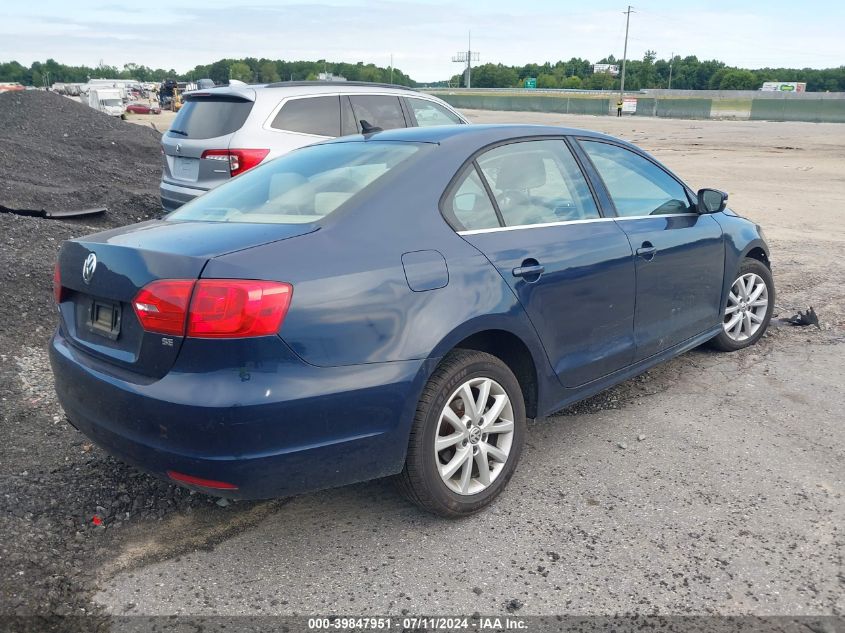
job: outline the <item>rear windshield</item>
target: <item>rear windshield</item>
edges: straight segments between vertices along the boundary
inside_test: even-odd
[[[181,138],[202,139],[212,138],[230,134],[241,128],[253,106],[253,102],[235,98],[214,97],[187,100],[179,111],[168,132],[169,136]]]
[[[167,217],[168,220],[299,224],[317,221],[336,210],[354,195],[362,193],[421,150],[423,144],[368,141],[307,146],[257,167],[195,199]]]

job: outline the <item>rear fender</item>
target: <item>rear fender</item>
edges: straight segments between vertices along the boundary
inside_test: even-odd
[[[463,323],[447,334],[435,347],[432,355],[437,361],[470,337],[487,332],[507,333],[512,335],[525,345],[530,354],[532,363],[537,379],[536,408],[538,412],[546,411],[551,403],[562,398],[562,388],[549,362],[541,342],[533,326],[530,322],[521,305],[516,301],[509,312],[481,316]],[[512,368],[517,373],[516,368]]]

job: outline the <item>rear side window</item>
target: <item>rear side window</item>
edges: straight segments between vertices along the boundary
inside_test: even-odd
[[[599,213],[588,185],[577,163],[563,140],[539,140],[518,142],[497,147],[480,156],[477,162],[492,191],[506,226],[529,225],[599,218]]]
[[[195,199],[168,216],[167,220],[182,221],[187,220],[250,223],[283,223],[294,224],[314,222],[333,212],[355,195],[362,194],[400,165],[433,146],[423,144],[379,142],[371,141],[318,144],[305,147],[259,166]]]
[[[215,97],[209,98],[188,99],[184,104],[175,118],[167,134],[179,138],[202,139],[213,138],[233,133],[242,127],[248,116],[253,106],[253,102],[244,99]]]
[[[456,230],[476,230],[499,227],[500,225],[493,205],[474,166],[471,166],[446,200],[443,209],[445,215]]]
[[[341,136],[358,134],[360,130],[356,122],[354,114],[348,96],[340,96],[341,110]]]
[[[374,95],[351,95],[350,99],[356,121],[360,124],[363,119],[372,126],[385,130],[389,129],[402,128],[407,126],[398,97]]]
[[[322,96],[316,97],[289,100],[283,106],[271,123],[271,127],[275,129],[309,134],[328,137],[336,137],[340,135],[340,101],[338,96]]]
[[[413,112],[419,127],[459,124],[463,123],[459,117],[444,107],[434,102],[428,100],[416,98],[408,98],[407,101],[410,107]]]

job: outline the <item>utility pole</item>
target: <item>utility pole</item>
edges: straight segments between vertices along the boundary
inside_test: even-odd
[[[674,53],[673,51],[670,58],[669,67],[669,72],[668,89],[671,90],[672,78],[672,70],[674,58]]]
[[[629,28],[630,15],[633,11],[631,5],[628,5],[627,11],[625,12],[626,16],[626,22],[625,39],[623,53],[623,59],[620,86],[620,95],[619,99],[621,102],[624,98],[624,90],[626,69],[627,51],[627,47]]]
[[[480,60],[480,54],[477,52],[472,52],[471,47],[471,30],[468,34],[468,48],[466,52],[460,52],[452,57],[452,62],[466,63],[466,67],[465,71],[466,77],[466,87],[471,89],[471,62]]]

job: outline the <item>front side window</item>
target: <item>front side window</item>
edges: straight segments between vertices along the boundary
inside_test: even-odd
[[[362,128],[361,121],[366,121],[370,126],[380,128],[384,130],[407,127],[398,97],[377,95],[351,95],[350,99],[356,121]]]
[[[599,218],[599,213],[588,185],[577,163],[563,140],[540,140],[519,142],[497,147],[480,156],[477,162],[493,193],[506,226],[528,225]]]
[[[261,165],[195,199],[168,216],[166,220],[254,223],[284,223],[297,224],[317,221],[336,210],[354,195],[362,194],[400,165],[431,147],[413,143],[369,142],[332,143],[308,146]]]
[[[456,230],[475,230],[500,227],[495,209],[474,166],[470,166],[451,194],[446,200],[443,208],[444,214]]]
[[[464,122],[455,114],[437,103],[428,100],[417,98],[408,98],[407,102],[413,112],[419,127],[460,124]]]
[[[641,216],[686,213],[692,210],[685,188],[676,180],[655,164],[630,150],[603,142],[580,140],[581,145],[590,158],[606,186],[619,216]]]
[[[340,101],[338,96],[321,96],[289,100],[285,103],[271,123],[271,127],[275,129],[316,135],[327,137],[336,137],[340,135]]]

